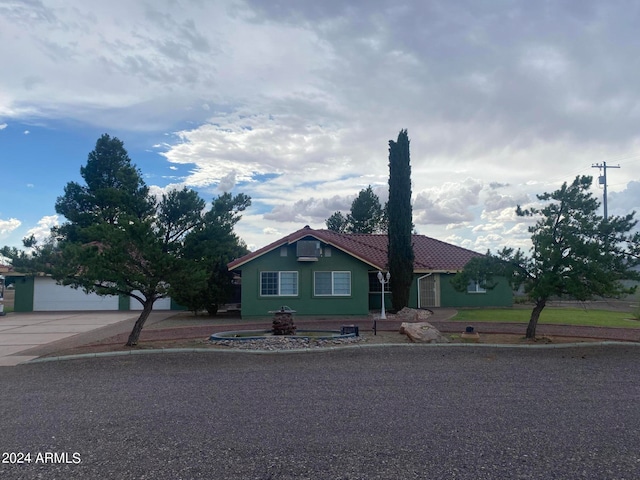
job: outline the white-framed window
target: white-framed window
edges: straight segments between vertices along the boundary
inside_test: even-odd
[[[351,296],[351,271],[316,271],[314,274],[314,296]]]
[[[470,281],[467,288],[467,292],[470,293],[486,293],[486,289],[481,286],[480,282],[476,281]]]
[[[260,273],[260,296],[298,296],[298,271],[266,271]]]

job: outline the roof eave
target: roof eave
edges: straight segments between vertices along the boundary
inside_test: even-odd
[[[462,270],[453,268],[449,269],[428,269],[420,268],[418,269],[414,269],[414,273],[418,274],[439,273],[453,274],[458,273]]]

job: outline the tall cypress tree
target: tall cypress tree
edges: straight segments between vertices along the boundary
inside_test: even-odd
[[[410,290],[413,278],[413,269],[414,255],[412,241],[412,234],[411,175],[409,141],[407,130],[400,130],[397,141],[389,140],[389,172],[388,229],[388,265],[391,276],[391,297],[394,310],[400,310],[408,305]]]

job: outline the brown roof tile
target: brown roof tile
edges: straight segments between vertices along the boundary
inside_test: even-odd
[[[381,270],[386,269],[387,261],[387,236],[383,234],[346,234],[323,229],[317,230],[305,227],[262,248],[248,254],[229,263],[228,268],[232,270],[280,246],[293,243],[307,236],[311,236],[323,242],[333,246],[361,260],[376,269]],[[414,271],[418,272],[437,271],[457,271],[462,269],[471,258],[482,255],[476,252],[422,235],[412,235],[414,250]]]

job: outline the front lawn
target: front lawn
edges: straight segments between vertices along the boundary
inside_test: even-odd
[[[632,319],[632,313],[624,312],[590,309],[547,307],[541,313],[539,323],[550,324],[577,325],[590,326],[640,328],[640,321]],[[499,322],[528,323],[532,309],[516,308],[506,309],[461,309],[451,320],[465,322]]]

